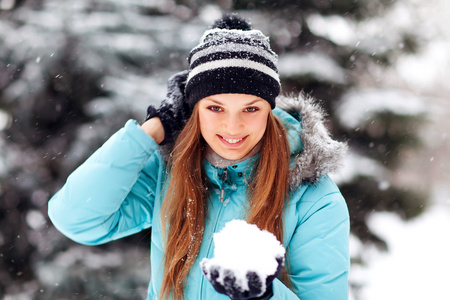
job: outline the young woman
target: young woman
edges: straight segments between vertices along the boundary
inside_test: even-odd
[[[217,21],[211,30],[206,31],[199,44],[189,54],[189,70],[177,74],[168,81],[168,95],[159,108],[149,107],[147,121],[140,126],[131,119],[82,165],[72,173],[63,187],[49,202],[49,215],[56,227],[69,238],[86,245],[97,245],[129,235],[151,227],[151,277],[147,299],[326,299],[347,300],[349,261],[348,244],[349,218],[346,204],[337,187],[326,174],[339,166],[346,147],[330,138],[323,124],[323,115],[312,99],[281,97],[276,54],[270,49],[268,38],[234,14]],[[235,275],[229,272],[225,278],[203,276],[199,261],[213,256],[213,234],[221,230],[227,222],[234,219],[243,219],[273,233],[286,249],[285,263],[279,262],[279,271],[254,285],[257,293],[244,292],[235,286]]]

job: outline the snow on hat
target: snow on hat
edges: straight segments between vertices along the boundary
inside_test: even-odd
[[[190,53],[188,60],[190,67],[185,92],[188,103],[192,107],[200,100],[208,96],[224,93],[237,93],[255,95],[269,102],[273,109],[275,105],[275,99],[279,94],[281,89],[277,66],[278,60],[277,54],[271,50],[268,38],[261,31],[252,29],[249,23],[235,14],[229,14],[216,21],[211,28],[205,32],[199,43]]]

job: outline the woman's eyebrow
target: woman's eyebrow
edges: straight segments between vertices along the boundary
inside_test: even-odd
[[[246,106],[250,106],[256,103],[256,102],[263,101],[262,99],[256,99],[244,105]]]
[[[204,100],[207,100],[216,103],[214,104],[222,105],[223,107],[223,103],[221,103],[221,102],[211,98],[207,98]]]

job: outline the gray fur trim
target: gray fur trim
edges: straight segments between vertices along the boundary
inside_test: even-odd
[[[304,146],[303,151],[297,156],[295,166],[290,172],[290,188],[294,189],[298,187],[303,183],[316,183],[324,175],[330,172],[336,171],[341,165],[347,150],[347,144],[332,139],[324,123],[325,119],[325,114],[322,108],[311,98],[301,93],[297,98],[281,96],[277,98],[276,106],[290,113],[296,112],[301,116],[302,130],[300,136]]]

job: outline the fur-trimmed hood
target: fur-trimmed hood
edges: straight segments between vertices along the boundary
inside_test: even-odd
[[[301,150],[294,154],[294,164],[291,168],[290,175],[290,185],[292,189],[300,186],[303,182],[316,183],[321,176],[337,170],[342,165],[344,157],[347,151],[347,144],[332,139],[325,125],[325,114],[322,108],[316,102],[313,98],[307,96],[302,93],[297,98],[281,96],[277,98],[276,106],[294,117],[301,125],[301,129],[298,133],[302,144]],[[279,116],[286,128],[287,126],[283,121],[283,117]],[[293,147],[291,144],[291,153]]]
[[[347,150],[347,144],[332,139],[325,125],[325,113],[318,103],[312,98],[302,93],[297,97],[279,96],[276,100],[276,107],[273,111],[287,129],[291,153],[290,188],[294,189],[304,183],[314,183],[318,181],[320,177],[328,173],[336,171],[341,165]],[[170,155],[175,143],[168,143],[160,148],[161,153],[165,161],[170,160]]]

